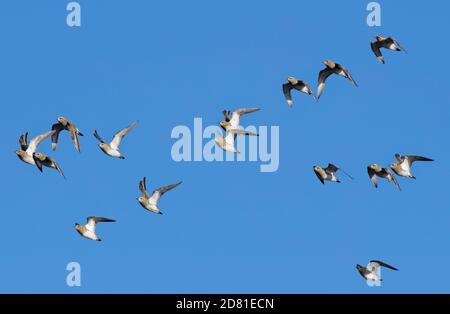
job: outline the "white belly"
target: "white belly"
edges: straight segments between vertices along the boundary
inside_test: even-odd
[[[83,235],[85,237],[92,240],[97,240],[98,238],[96,234],[90,231],[86,231]]]
[[[26,154],[23,159],[23,161],[27,163],[32,165],[36,165],[36,164],[32,156],[27,154]]]

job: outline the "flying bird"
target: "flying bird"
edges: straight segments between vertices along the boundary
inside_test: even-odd
[[[53,134],[54,134],[54,131],[49,131],[45,133],[38,136],[33,139],[28,143],[28,133],[25,133],[20,136],[19,141],[19,142],[21,149],[16,151],[17,156],[24,162],[32,165],[36,165],[33,155],[36,152],[37,148],[42,142]]]
[[[376,41],[372,42],[371,43],[371,48],[378,60],[383,64],[385,64],[385,61],[383,56],[380,50],[382,48],[395,51],[402,51],[406,53],[407,53],[405,49],[392,37],[388,37],[386,38],[382,36],[378,35],[376,37]]]
[[[235,139],[237,135],[242,135],[259,136],[256,133],[239,129],[231,129],[231,126],[229,122],[225,122],[223,119],[220,123],[220,124],[222,128],[226,129],[226,136],[221,135],[223,134],[217,133],[215,138],[214,140],[217,145],[222,149],[225,151],[228,151],[234,153],[240,153],[236,146],[235,145]]]
[[[67,118],[61,116],[57,118],[58,122],[52,126],[52,130],[56,131],[55,132],[52,136],[52,150],[55,151],[57,147],[58,140],[60,132],[64,130],[68,131],[77,151],[80,152],[80,145],[79,141],[78,136],[84,136],[84,134],[77,128],[75,124],[68,120]]]
[[[301,80],[298,80],[294,77],[291,76],[287,78],[288,82],[283,84],[282,87],[283,92],[286,100],[289,107],[293,107],[293,103],[291,94],[291,90],[294,89],[301,92],[305,93],[311,96],[315,99],[317,100],[311,89],[307,83]]]
[[[44,166],[50,168],[52,168],[56,170],[65,178],[65,176],[61,169],[57,163],[54,159],[42,153],[38,152],[33,154],[33,158],[35,162],[36,165],[41,172],[43,172],[42,166],[43,167]]]
[[[134,122],[129,126],[127,127],[122,129],[114,135],[113,139],[109,144],[104,141],[99,135],[96,130],[95,130],[93,134],[100,143],[99,146],[102,151],[106,154],[112,157],[116,157],[120,159],[125,159],[125,158],[122,154],[119,149],[120,144],[123,139],[127,134],[130,131],[138,124],[138,122]]]
[[[396,271],[398,271],[398,269],[381,261],[375,260],[371,260],[373,261],[370,261],[367,267],[357,264],[356,267],[361,276],[367,280],[372,281],[377,281],[379,282],[383,280],[380,273],[380,268],[383,267]]]
[[[375,164],[372,164],[367,168],[370,179],[375,187],[376,188],[378,187],[377,176],[386,179],[390,182],[393,181],[396,187],[400,190],[401,190],[401,188],[398,182],[393,174],[386,168],[381,167],[379,164],[373,163]]]
[[[75,224],[75,228],[78,233],[82,236],[88,239],[96,241],[103,241],[97,236],[96,231],[96,223],[99,222],[114,222],[116,221],[108,218],[99,217],[91,216],[87,218],[87,222],[85,225],[81,225],[77,223]]]
[[[336,177],[336,173],[339,169],[340,170],[350,178],[353,180],[353,177],[348,174],[344,171],[335,165],[329,163],[327,167],[323,168],[319,166],[314,166],[313,169],[316,175],[323,185],[326,181],[341,183],[341,181]]]
[[[151,197],[147,190],[146,183],[146,177],[142,177],[144,178],[139,182],[139,188],[142,194],[138,199],[138,201],[141,205],[145,209],[154,213],[162,215],[163,214],[158,206],[158,202],[161,196],[167,192],[173,189],[182,183],[182,181],[178,182],[174,184],[158,188],[153,192]]]
[[[319,72],[318,81],[318,87],[317,98],[319,99],[323,92],[325,86],[325,82],[330,75],[334,74],[345,77],[346,78],[352,82],[355,86],[358,86],[356,82],[351,75],[347,69],[341,65],[330,60],[323,61],[326,66],[327,67]]]
[[[241,116],[246,114],[255,112],[261,110],[258,108],[242,108],[232,112],[228,110],[223,110],[222,113],[224,116],[224,120],[220,121],[219,124],[224,131],[225,129],[226,135],[224,136],[221,134],[217,133],[215,139],[215,143],[223,150],[235,153],[239,153],[239,152],[235,145],[235,140],[237,135],[244,135],[257,136],[259,135],[253,132],[240,129],[240,120]]]
[[[221,120],[229,123],[229,129],[239,129],[240,121],[241,116],[246,114],[255,112],[261,110],[258,108],[242,108],[236,110],[232,112],[228,110],[223,110],[222,113],[224,116],[224,120]],[[226,131],[226,128],[220,124],[222,128]]]
[[[419,156],[407,155],[403,156],[399,154],[395,154],[396,162],[391,164],[390,167],[398,176],[406,177],[414,179],[416,179],[416,177],[412,174],[411,170],[412,164],[416,161],[435,161],[432,159],[428,158]]]

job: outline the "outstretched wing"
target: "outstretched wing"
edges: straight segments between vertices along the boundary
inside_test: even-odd
[[[96,222],[116,222],[116,220],[111,219],[103,217],[90,217]]]
[[[324,183],[325,185],[324,180],[321,175],[320,172],[315,169],[313,169],[315,174],[316,174],[317,177],[323,185]]]
[[[147,190],[146,185],[146,177],[143,177],[142,181],[141,179],[139,183],[139,188],[143,195],[146,199],[150,198],[150,196]]]
[[[392,270],[398,271],[398,269],[388,264],[378,260],[373,260],[369,262],[369,267],[376,267],[374,268],[384,267],[388,268]]]
[[[390,38],[392,41],[399,49],[407,54],[408,52],[406,50],[395,38],[391,37]]]
[[[319,72],[318,81],[318,87],[317,98],[319,99],[321,96],[325,87],[325,82],[328,77],[333,73],[332,69],[331,69],[327,67]]]
[[[157,202],[161,196],[165,194],[166,192],[171,190],[173,189],[182,183],[182,181],[181,181],[174,184],[162,187],[159,188],[154,191],[152,197],[155,202]]]
[[[420,156],[408,155],[409,156],[405,156],[410,165],[411,165],[416,161],[434,161],[434,160],[429,158]]]
[[[51,137],[52,143],[52,150],[54,151],[56,150],[59,136],[59,134],[64,128],[64,126],[60,123],[59,122],[57,123],[52,125],[52,130],[55,131],[52,135],[52,139]]]
[[[338,167],[330,163],[329,163],[327,167],[326,169],[325,167],[325,171],[331,174],[334,173],[336,173],[339,169]]]
[[[93,134],[95,138],[99,141],[101,142],[99,143],[105,143],[104,141],[99,135],[96,129]]]
[[[293,87],[291,83],[289,82],[282,85],[283,93],[289,107],[292,107],[293,103],[291,93],[291,91]]]
[[[376,172],[370,167],[367,168],[369,177],[376,189],[378,186],[377,178],[376,176]]]
[[[21,148],[21,150],[26,151],[28,148],[28,132],[27,132],[23,134],[22,134],[19,139],[19,143]]]
[[[350,73],[347,69],[343,68],[342,68],[347,78],[356,86],[358,86],[357,82],[355,81]]]
[[[384,171],[390,176],[396,187],[400,190],[401,190],[400,184],[399,183],[396,178],[394,174],[387,169],[385,168],[383,168],[383,172]]]
[[[231,126],[233,129],[237,129],[239,127],[240,121],[240,116],[250,113],[251,113],[261,110],[258,108],[240,108],[242,109],[235,110],[232,114],[232,116],[230,122]]]
[[[80,145],[78,135],[79,133],[76,127],[76,126],[69,122],[68,125],[68,127],[70,135],[71,138],[77,151],[80,152]],[[80,135],[82,135],[81,133]]]
[[[51,159],[51,161],[53,164],[55,168],[64,178],[65,180],[66,178],[62,170],[57,162],[53,159]]]
[[[33,159],[36,165],[40,172],[43,172],[43,160],[42,160],[37,156],[35,155],[37,154],[33,154]]]
[[[87,221],[86,228],[90,231],[94,233],[95,233],[96,225],[97,222],[114,222],[116,221],[108,218],[101,217],[91,216],[87,218]]]
[[[127,127],[122,129],[118,132],[115,135],[111,143],[110,144],[111,148],[117,150],[122,140],[126,135],[126,134],[134,128],[138,123],[139,122],[134,122],[129,126]]]
[[[27,153],[31,154],[35,153],[37,148],[40,144],[43,141],[53,134],[54,134],[55,131],[49,131],[45,133],[38,136],[31,140],[27,149]]]
[[[380,50],[381,44],[379,41],[376,41],[371,43],[371,48],[373,52],[379,61],[383,64],[385,64],[384,58]]]

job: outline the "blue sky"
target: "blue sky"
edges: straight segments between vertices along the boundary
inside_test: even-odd
[[[1,72],[2,186],[0,284],[1,293],[260,293],[448,293],[448,275],[439,268],[449,264],[450,214],[448,202],[448,140],[450,115],[446,55],[449,4],[420,5],[405,1],[382,1],[382,28],[369,28],[366,23],[368,1],[226,1],[97,1],[81,1],[82,27],[70,29],[66,24],[66,1],[6,1],[2,4],[0,26],[2,30]],[[243,119],[243,124],[280,126],[280,167],[276,173],[260,173],[258,162],[173,162],[170,153],[174,140],[169,136],[176,125],[192,126],[194,117],[202,117],[205,124],[216,124],[221,118],[221,110],[259,106],[262,110]],[[72,119],[86,135],[81,141],[81,154],[77,154],[66,133],[62,136],[58,150],[51,153],[50,142],[44,142],[39,149],[58,160],[68,179],[62,179],[57,172],[46,168],[44,174],[18,160],[14,153],[20,133],[29,131],[31,137],[48,130],[60,114]],[[290,74],[307,81],[314,87],[324,59],[332,59],[346,66],[360,85],[357,89],[343,78],[331,77],[319,103],[304,95],[294,94],[294,109],[287,108],[280,86]],[[402,193],[383,181],[376,191],[367,177],[366,166],[374,161],[387,166],[397,153],[429,156],[437,161],[415,165],[416,181],[400,178]],[[161,198],[162,217],[143,210],[137,202],[139,178],[146,175],[149,189],[183,180],[183,185]],[[95,128],[106,139],[136,119],[141,122],[125,139],[122,148],[127,160],[108,158],[98,148],[92,133]],[[399,272],[384,271],[384,285],[378,288],[369,288],[354,268],[356,263],[365,264],[371,259],[381,259],[399,268]],[[368,46],[376,33],[395,36],[410,54],[385,52],[386,65],[379,64]],[[101,224],[97,230],[104,242],[96,242],[81,238],[73,228],[74,222],[83,222],[89,214],[117,219],[117,224]],[[343,183],[321,185],[312,171],[312,165],[324,165],[334,162],[356,178],[353,182],[341,174]],[[66,285],[66,265],[73,260],[82,265],[82,287],[70,288]]]

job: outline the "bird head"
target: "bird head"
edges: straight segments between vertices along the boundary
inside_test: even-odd
[[[288,82],[289,82],[294,85],[295,85],[299,82],[298,81],[295,77],[291,76],[290,76],[287,78]]]
[[[356,268],[358,271],[364,269],[365,267],[361,265],[357,264],[356,267]]]
[[[336,67],[335,66],[335,62],[330,60],[326,60],[325,62],[324,60],[324,63],[327,67],[332,68]]]
[[[57,119],[58,122],[65,126],[66,125],[68,120],[64,117],[63,116],[59,116]]]
[[[382,36],[378,34],[378,35],[375,36],[375,37],[377,41],[381,41],[385,40],[385,37]]]
[[[313,169],[315,171],[319,171],[320,169],[320,167],[318,166],[314,166]]]

